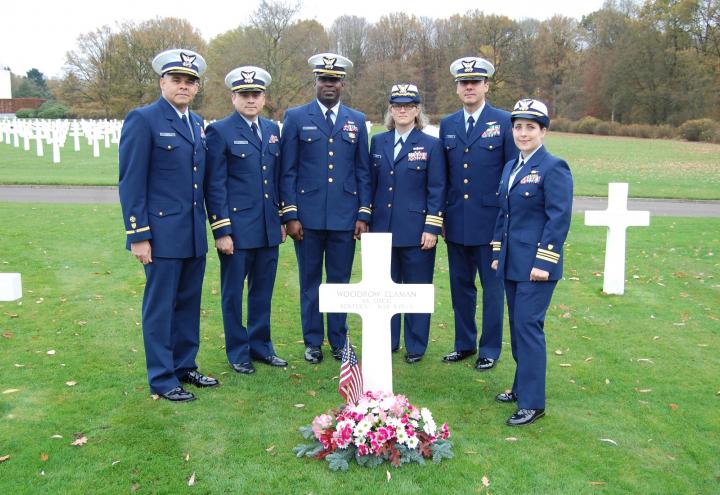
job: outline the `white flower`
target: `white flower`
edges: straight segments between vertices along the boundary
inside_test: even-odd
[[[409,438],[407,433],[404,428],[399,428],[401,429],[397,429],[395,434],[397,439],[398,443],[403,444],[407,442]]]
[[[430,421],[426,422],[423,426],[423,430],[429,435],[435,435],[436,433],[436,423],[431,419]]]
[[[354,431],[355,436],[362,437],[363,437],[370,431],[371,425],[366,419],[363,419],[355,426]]]
[[[414,436],[408,437],[407,442],[407,446],[412,449],[415,449],[418,445],[419,441],[416,435]]]
[[[426,423],[434,421],[431,412],[426,408],[422,408],[421,411],[421,416],[422,420]]]

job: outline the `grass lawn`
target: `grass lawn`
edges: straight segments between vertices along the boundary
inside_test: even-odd
[[[568,160],[573,172],[576,195],[607,196],[607,182],[629,182],[631,197],[702,199],[720,199],[720,145],[677,141],[594,136],[551,132],[546,140],[549,151]],[[92,149],[85,144],[78,153],[73,151],[70,138],[61,154],[63,163],[53,164],[50,146],[45,146],[45,157],[35,157],[34,145],[27,153],[8,144],[0,143],[0,184],[116,185],[118,176],[117,145],[112,145],[108,150],[101,146],[101,158],[92,158]],[[374,132],[382,131],[381,126],[374,126]]]
[[[431,408],[437,421],[450,423],[456,458],[437,465],[369,469],[353,466],[346,473],[332,473],[322,461],[295,458],[291,448],[304,441],[296,429],[341,401],[336,389],[339,364],[330,358],[316,367],[303,362],[295,259],[291,244],[283,245],[274,301],[273,338],[278,354],[292,363],[285,371],[258,364],[255,376],[238,376],[229,371],[223,347],[217,256],[209,255],[204,295],[199,366],[222,381],[221,388],[197,391],[199,400],[185,405],[151,400],[147,387],[139,313],[144,281],[141,266],[126,253],[118,206],[36,206],[0,203],[0,272],[21,271],[25,293],[21,302],[0,303],[0,459],[0,493],[389,493],[522,493],[533,494],[720,493],[720,462],[717,457],[720,426],[720,268],[720,219],[653,218],[650,227],[629,229],[626,296],[612,297],[602,295],[604,229],[584,227],[576,217],[567,246],[566,279],[559,284],[546,323],[548,346],[548,416],[528,428],[512,429],[503,424],[514,408],[494,402],[494,395],[510,386],[514,370],[507,333],[502,359],[495,370],[482,374],[471,369],[472,361],[446,366],[439,359],[453,347],[453,327],[444,243],[438,252],[435,311],[427,357],[415,366],[404,364],[402,351],[394,356],[396,393],[406,393],[414,404]],[[358,343],[359,319],[351,316],[351,328]],[[84,446],[69,445],[82,435],[88,439]],[[481,477],[490,479],[489,489],[482,486]],[[195,472],[196,486],[186,485]]]

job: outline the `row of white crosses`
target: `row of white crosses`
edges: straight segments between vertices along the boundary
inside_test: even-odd
[[[393,393],[390,333],[390,322],[393,315],[400,313],[434,313],[434,288],[432,284],[397,284],[390,278],[391,254],[391,234],[381,233],[365,233],[361,237],[362,281],[354,284],[321,284],[319,291],[319,310],[325,312],[357,313],[362,317],[362,359],[363,391]],[[591,226],[606,226],[608,230],[606,250],[604,292],[608,294],[624,294],[625,247],[626,231],[629,226],[649,226],[649,211],[628,211],[627,206],[628,183],[611,183],[609,188],[608,207],[605,211],[586,211],[585,224]]]
[[[31,141],[35,140],[35,152],[38,157],[44,156],[44,144],[51,146],[52,150],[53,163],[61,163],[61,151],[65,146],[68,135],[72,138],[74,152],[81,151],[81,140],[86,142],[93,150],[93,157],[100,157],[101,141],[105,148],[110,148],[111,144],[118,144],[122,121],[112,120],[72,120],[58,119],[54,120],[36,119],[12,119],[0,119],[0,141],[19,149],[21,139],[24,151],[31,151]]]

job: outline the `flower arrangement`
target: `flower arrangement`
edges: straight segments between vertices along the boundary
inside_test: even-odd
[[[409,462],[425,463],[425,459],[432,458],[435,463],[440,463],[443,458],[453,458],[449,427],[446,423],[438,427],[430,411],[425,408],[420,409],[410,404],[406,396],[368,392],[364,393],[356,404],[349,404],[316,417],[311,424],[299,429],[306,440],[312,440],[311,444],[300,444],[293,450],[298,457],[313,457],[326,460],[331,470],[347,470],[353,458],[360,466],[375,467],[386,461],[397,467]]]

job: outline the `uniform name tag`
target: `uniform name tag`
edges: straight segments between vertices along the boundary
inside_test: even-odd
[[[380,154],[373,154],[373,157],[378,159],[382,158],[382,155]]]
[[[445,138],[448,139],[455,139],[456,137],[456,135],[446,135]]]
[[[174,132],[161,132],[158,134],[162,137],[175,137],[176,135],[176,133]]]
[[[317,127],[315,126],[304,126],[303,125],[302,130],[317,130]]]
[[[246,140],[235,140],[234,139],[233,144],[240,145],[246,145],[250,143]]]

